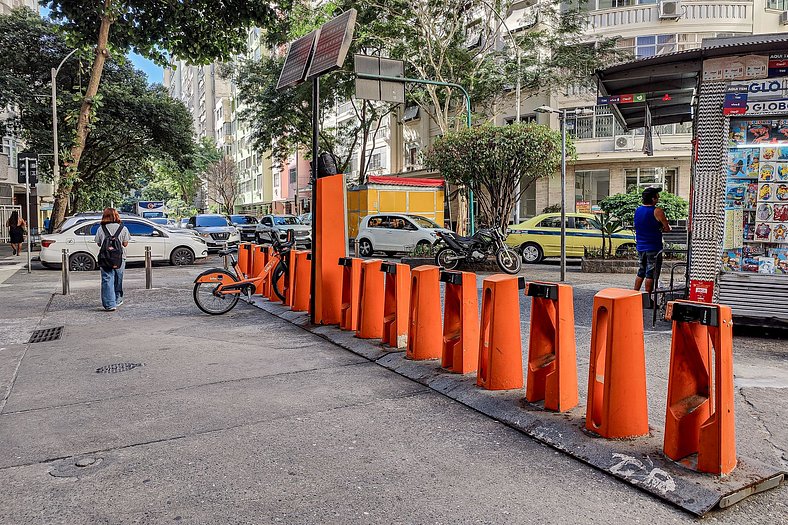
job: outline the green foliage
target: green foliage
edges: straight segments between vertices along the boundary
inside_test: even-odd
[[[559,213],[561,210],[561,205],[559,204],[552,204],[543,208],[542,213]]]
[[[642,191],[634,188],[627,193],[622,193],[609,196],[598,203],[602,210],[621,220],[624,224],[631,225],[634,223],[634,217],[635,211],[642,203]],[[664,191],[660,193],[660,198],[657,206],[664,210],[668,220],[672,220],[686,219],[688,214],[688,202],[679,196]]]
[[[612,216],[609,212],[606,211],[596,215],[595,218],[589,220],[589,223],[595,228],[602,231],[602,249],[601,249],[603,258],[611,256],[613,242],[611,237],[615,234],[620,232],[625,229],[624,223],[619,219]]]
[[[450,183],[464,186],[465,190],[472,190],[480,207],[482,224],[506,226],[518,197],[538,178],[552,174],[559,168],[561,156],[561,134],[543,125],[529,123],[498,127],[489,125],[449,133],[437,140],[426,156],[427,166],[440,172]],[[566,148],[570,154],[575,151],[571,141]],[[518,181],[520,185],[520,195],[516,192]]]
[[[95,46],[102,15],[109,16],[112,23],[109,39],[111,47],[117,54],[124,55],[129,50],[133,50],[163,66],[167,64],[168,55],[173,55],[193,63],[208,63],[214,60],[228,58],[245,50],[247,28],[253,26],[264,26],[275,20],[272,4],[268,2],[241,0],[191,0],[187,2],[152,0],[42,0],[41,4],[50,9],[50,17],[68,33],[72,42],[91,49]]]

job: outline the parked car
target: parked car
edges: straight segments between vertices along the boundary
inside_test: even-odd
[[[166,217],[155,217],[153,218],[148,218],[148,220],[155,224],[168,228],[175,228],[176,224],[174,220]]]
[[[64,232],[79,223],[89,221],[97,218],[100,219],[103,213],[102,211],[92,211],[90,212],[81,212],[74,215],[66,217],[59,227],[55,229],[53,233],[59,233]],[[119,215],[122,221],[130,219],[141,219],[138,215],[120,212]],[[144,219],[143,220],[148,221],[148,219]]]
[[[294,233],[296,246],[311,247],[312,242],[311,235],[311,227],[301,224],[297,217],[292,215],[266,215],[261,218],[256,230],[257,240],[258,243],[270,243],[274,235],[278,236],[281,241],[287,240],[287,232],[291,229]]]
[[[253,242],[256,241],[256,230],[258,223],[257,218],[251,215],[230,215],[229,219],[231,223],[239,232],[241,241],[249,241]]]
[[[309,212],[298,216],[299,221],[303,224],[306,225],[311,225],[312,223],[312,214],[313,213]]]
[[[391,256],[398,252],[407,252],[418,246],[428,247],[433,245],[437,239],[436,231],[442,231],[449,232],[430,219],[416,215],[388,213],[369,215],[362,219],[356,239],[360,256],[369,257],[376,251],[381,251]]]
[[[145,219],[122,217],[122,221],[132,236],[127,248],[127,261],[132,262],[145,260],[145,246],[150,246],[153,261],[168,261],[173,265],[182,265],[193,264],[196,259],[205,258],[208,254],[208,248],[204,240],[192,235],[175,234]],[[57,233],[41,235],[41,245],[40,260],[45,267],[59,266],[62,260],[62,248],[69,249],[69,268],[73,271],[87,271],[96,269],[99,247],[93,240],[100,225],[101,217],[81,221],[65,230],[60,229]]]
[[[522,255],[525,263],[537,263],[546,257],[560,257],[560,245],[561,217],[560,213],[549,213],[536,216],[521,223],[510,227],[506,244],[517,249]],[[594,228],[591,221],[596,217],[592,214],[580,213],[566,213],[566,253],[568,257],[583,257],[585,249],[602,249],[602,234],[601,230]],[[612,252],[635,247],[635,236],[632,230],[624,230],[612,235]]]
[[[216,214],[200,214],[190,217],[186,227],[194,231],[207,243],[209,251],[212,250],[217,251],[221,249],[226,245],[230,247],[238,245],[240,241],[240,235],[237,229],[230,225],[226,217]]]
[[[182,217],[178,222],[178,227],[186,229],[189,222],[189,217]]]

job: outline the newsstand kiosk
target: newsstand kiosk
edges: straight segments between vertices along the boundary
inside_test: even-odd
[[[599,95],[597,104],[608,104],[617,120],[628,130],[681,122],[693,122],[694,148],[690,188],[688,287],[690,300],[729,304],[738,324],[788,327],[788,33],[704,39],[700,48],[646,58],[612,66],[597,72]]]

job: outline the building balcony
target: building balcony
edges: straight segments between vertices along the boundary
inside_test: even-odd
[[[680,13],[677,19],[660,19],[660,4],[636,5],[593,11],[588,16],[590,27],[594,32],[608,33],[614,30],[620,30],[626,27],[641,29],[650,26],[655,28],[654,32],[663,33],[680,32],[687,26],[703,26],[706,31],[723,31],[752,32],[753,3],[744,1],[731,2],[723,1],[682,1],[680,8]]]

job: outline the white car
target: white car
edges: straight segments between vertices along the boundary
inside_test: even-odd
[[[169,231],[145,219],[139,218],[134,219],[122,218],[122,222],[128,229],[131,235],[131,239],[127,247],[127,262],[144,261],[146,246],[151,246],[152,261],[168,261],[173,265],[184,265],[193,264],[196,259],[208,257],[208,247],[204,240],[194,235]],[[80,222],[65,230],[60,230],[55,234],[41,235],[41,245],[40,260],[45,267],[59,266],[62,260],[62,249],[68,249],[70,271],[88,271],[96,269],[99,247],[94,241],[96,232],[100,226],[101,219],[97,218]]]
[[[417,215],[389,213],[370,215],[363,218],[356,239],[359,249],[359,255],[366,257],[372,256],[375,251],[381,251],[391,256],[398,252],[408,252],[418,246],[428,247],[433,245],[437,239],[436,231],[448,231],[430,219]]]

